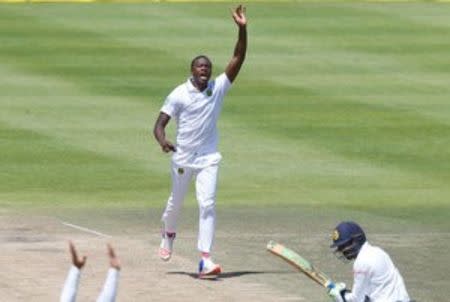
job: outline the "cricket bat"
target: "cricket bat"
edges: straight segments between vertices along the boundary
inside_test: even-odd
[[[267,250],[273,254],[279,257],[293,266],[320,285],[326,288],[334,284],[332,280],[322,272],[316,268],[307,260],[292,250],[274,241],[270,241],[267,245]]]

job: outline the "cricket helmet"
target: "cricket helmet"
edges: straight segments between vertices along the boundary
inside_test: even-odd
[[[351,260],[356,258],[362,246],[366,241],[366,237],[364,232],[360,226],[356,223],[351,221],[345,221],[338,224],[334,230],[332,234],[332,238],[333,242],[330,248],[335,248],[334,252],[340,259],[344,259]]]

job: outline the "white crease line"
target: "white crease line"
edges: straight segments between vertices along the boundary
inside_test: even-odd
[[[110,238],[113,236],[105,234],[100,232],[98,232],[94,230],[76,225],[62,221],[61,222],[62,224],[66,226],[74,228],[88,233],[94,234],[98,236],[109,238]]]

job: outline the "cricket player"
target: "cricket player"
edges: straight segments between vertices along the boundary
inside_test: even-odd
[[[186,82],[175,88],[166,99],[154,126],[154,136],[164,152],[173,152],[171,167],[172,187],[171,193],[162,216],[163,227],[161,244],[159,250],[159,255],[162,260],[167,261],[171,258],[177,227],[177,222],[186,193],[191,180],[195,179],[196,196],[199,207],[199,220],[198,247],[201,257],[199,268],[199,278],[216,277],[221,271],[221,267],[214,263],[210,255],[214,239],[216,216],[215,210],[218,167],[222,155],[217,150],[218,139],[217,122],[225,96],[239,72],[246,56],[247,42],[247,21],[244,7],[240,5],[232,11],[232,16],[238,28],[238,39],[235,46],[233,55],[224,72],[211,81],[212,63],[207,56],[201,55],[194,58],[191,63],[191,74]],[[176,121],[177,128],[176,145],[172,144],[165,136],[165,127],[172,118]]]
[[[84,267],[87,257],[85,256],[79,258],[74,245],[72,241],[69,241],[69,245],[72,261],[72,265],[67,276],[60,298],[60,302],[75,302],[82,268]],[[114,302],[116,298],[120,267],[120,262],[116,255],[114,250],[111,245],[108,244],[108,253],[110,261],[110,268],[108,271],[107,277],[102,290],[96,301],[99,302]]]
[[[342,260],[354,260],[353,269],[354,279],[352,291],[347,290],[344,283],[337,283],[329,286],[329,296],[336,302],[409,302],[410,300],[402,277],[389,256],[385,251],[378,247],[372,246],[366,239],[365,233],[359,225],[354,222],[346,222],[339,223],[332,235],[333,243],[330,248],[335,248],[335,252]]]

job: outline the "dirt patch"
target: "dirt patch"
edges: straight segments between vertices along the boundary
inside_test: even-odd
[[[196,279],[196,262],[176,253],[170,263],[163,263],[155,256],[160,237],[156,234],[135,234],[131,236],[115,234],[110,238],[94,235],[88,232],[66,226],[57,218],[49,216],[24,216],[12,214],[7,216],[2,215],[0,219],[0,241],[2,245],[0,280],[0,289],[3,301],[58,301],[61,288],[70,266],[67,244],[67,239],[73,239],[80,253],[88,254],[88,260],[82,274],[77,301],[94,301],[101,289],[107,272],[106,242],[112,242],[123,264],[120,279],[118,301],[198,301],[199,296],[205,301],[303,301],[301,297],[290,296],[272,289],[268,290],[264,283],[251,283],[241,282],[240,277],[265,273],[256,270],[227,271],[220,279],[209,281]],[[184,249],[182,243],[180,249]]]
[[[214,253],[215,259],[224,267],[224,273],[220,279],[213,281],[200,280],[196,278],[198,256],[196,248],[197,209],[185,209],[176,242],[174,256],[169,263],[162,263],[156,255],[159,239],[159,219],[160,211],[136,209],[63,210],[45,215],[4,212],[0,214],[0,242],[3,250],[0,259],[0,289],[3,301],[57,301],[70,264],[67,243],[72,238],[81,253],[88,255],[88,261],[82,276],[77,301],[94,301],[102,287],[108,266],[106,255],[106,242],[112,243],[123,263],[120,280],[118,301],[198,301],[200,296],[202,301],[329,301],[325,290],[275,257],[271,256],[264,248],[268,240],[274,239],[296,250],[333,278],[351,285],[351,265],[339,262],[329,251],[329,231],[336,222],[338,215],[334,212],[318,212],[314,209],[303,208],[275,209],[249,209],[221,209],[218,213],[218,224]],[[363,214],[345,213],[346,216],[362,222],[372,243],[383,247],[391,256],[404,277],[410,295],[417,301],[447,302],[445,283],[450,272],[446,251],[450,249],[450,233],[443,230],[434,230],[418,225],[406,225],[397,221]]]

